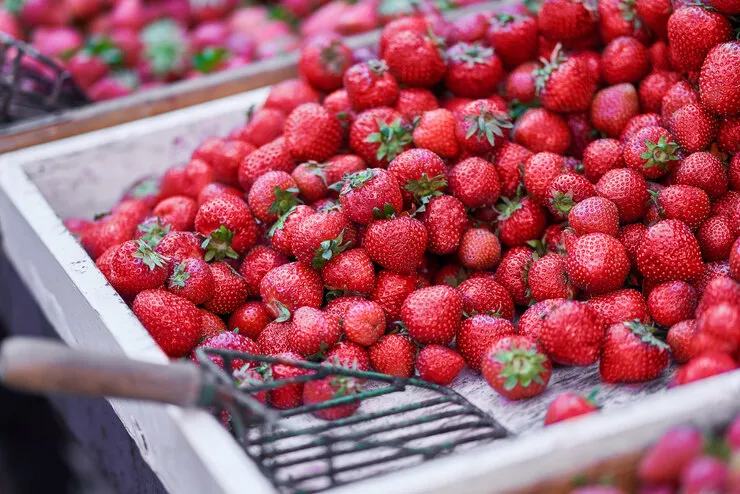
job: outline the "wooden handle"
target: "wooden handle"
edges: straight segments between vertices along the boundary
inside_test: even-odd
[[[0,378],[6,385],[23,390],[40,393],[60,392],[154,401],[187,407],[196,405],[200,396],[203,377],[196,365],[184,362],[175,362],[168,365],[154,364],[132,360],[125,357],[72,349],[60,343],[42,339],[23,337],[7,338],[0,348]]]

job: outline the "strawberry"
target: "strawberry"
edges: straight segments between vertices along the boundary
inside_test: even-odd
[[[256,340],[258,346],[261,354],[270,355],[277,355],[286,352],[290,352],[290,345],[288,339],[288,335],[292,326],[292,322],[269,322],[260,333]]]
[[[323,269],[321,274],[325,285],[327,289],[361,294],[366,296],[372,293],[375,283],[375,275],[373,265],[371,260],[368,256],[364,249],[352,249],[341,253],[330,260]]]
[[[644,382],[657,378],[667,366],[669,361],[669,349],[668,345],[653,335],[654,328],[636,321],[616,324],[609,327],[607,331],[600,363],[599,370],[602,379],[608,383],[627,382]]]
[[[306,405],[316,405],[331,400],[342,398],[346,399],[363,391],[361,381],[353,377],[334,375],[315,381],[306,382],[303,388],[303,403]],[[322,408],[313,412],[314,415],[325,420],[337,420],[351,416],[360,406],[360,399],[346,404],[330,407]]]
[[[367,350],[360,346],[349,341],[340,341],[327,353],[325,361],[332,365],[341,365],[345,367],[362,371],[370,371],[370,360]]]
[[[474,154],[480,155],[494,151],[508,140],[509,133],[513,125],[509,116],[505,109],[490,100],[479,99],[471,102],[462,107],[457,116],[456,136],[462,150]]]
[[[220,349],[252,354],[258,354],[259,350],[256,343],[247,337],[237,333],[227,331],[219,333],[210,337],[199,343],[190,355],[191,360],[198,362],[195,352],[198,348],[211,349]],[[230,362],[230,367],[233,372],[242,368],[250,365],[250,361],[237,358]],[[216,355],[208,355],[208,358],[221,368],[224,369],[223,357]]]
[[[273,141],[269,142],[248,155],[242,162],[239,167],[238,174],[238,180],[241,186],[245,190],[249,190],[251,186],[258,177],[267,172],[272,170],[283,171],[289,173],[295,168],[296,164],[284,137],[279,137]]]
[[[340,193],[340,201],[343,211],[350,220],[365,225],[369,224],[380,214],[386,210],[399,214],[403,209],[403,198],[399,187],[398,174],[378,168],[371,168],[345,176],[345,181]]]
[[[438,344],[447,345],[453,340],[461,322],[462,310],[462,298],[456,289],[443,285],[438,285],[417,290],[411,293],[404,302],[401,311],[401,318],[404,324],[408,329],[409,336],[421,344]],[[434,314],[433,319],[428,316]]]
[[[417,356],[416,363],[417,370],[421,379],[441,385],[449,385],[457,376],[465,365],[465,361],[458,353],[451,349],[440,345],[430,345],[423,348]]]
[[[698,91],[687,81],[681,80],[670,87],[663,97],[661,104],[661,114],[664,121],[668,122],[673,113],[680,108],[689,104],[698,104],[700,96]]]
[[[565,263],[565,259],[558,254],[550,253],[534,261],[529,270],[528,275],[528,285],[532,298],[538,301],[555,298],[573,299],[578,291],[569,281],[566,274]]]
[[[267,233],[270,239],[272,248],[284,255],[294,255],[293,248],[293,234],[303,219],[314,214],[315,210],[308,206],[302,205],[298,205],[289,210],[278,219]]]
[[[298,382],[296,383],[284,384],[268,391],[268,399],[271,406],[278,409],[288,409],[297,407],[303,404],[304,382]],[[273,364],[265,377],[265,381],[278,381],[293,378],[307,374],[307,370],[288,364]],[[300,362],[305,360],[299,355],[290,351],[286,351],[275,355],[278,357],[296,362]]]
[[[672,185],[662,190],[658,193],[657,200],[658,207],[662,218],[673,219],[677,219],[682,221],[694,231],[710,214],[710,202],[709,198],[704,191],[696,187],[681,185]]]
[[[697,294],[694,288],[686,282],[680,281],[670,281],[657,286],[650,291],[647,301],[650,314],[655,322],[661,326],[670,327],[683,320],[691,319],[697,304]]]
[[[496,267],[499,263],[501,259],[501,246],[497,237],[488,228],[473,228],[466,231],[461,237],[457,253],[461,263],[466,268],[478,270],[490,270]]]
[[[125,216],[112,214],[104,216],[93,223],[80,234],[80,243],[90,256],[94,260],[98,259],[103,253],[111,247],[118,245],[132,238],[137,227],[138,221]]]
[[[600,296],[591,297],[587,302],[588,306],[597,314],[607,327],[623,322],[634,320],[638,320],[645,323],[650,322],[650,317],[645,300],[639,291],[632,289],[620,289]]]
[[[662,71],[654,71],[642,80],[639,85],[638,91],[641,108],[644,113],[658,113],[661,109],[663,98],[670,88],[680,80],[680,75],[674,72]]]
[[[602,233],[616,237],[619,227],[619,212],[617,206],[611,201],[602,197],[597,196],[587,198],[575,205],[571,210],[568,216],[568,220],[570,227],[574,229],[579,236],[591,233]]]
[[[546,252],[551,252],[565,254],[566,252],[566,239],[570,237],[570,241],[574,241],[577,237],[573,231],[568,227],[567,223],[554,223],[546,228],[541,240]]]
[[[405,31],[412,31],[420,33],[434,32],[435,29],[431,18],[420,14],[405,16],[392,20],[383,27],[378,45],[380,53],[383,53],[390,39],[398,33]]]
[[[206,261],[228,258],[236,259],[239,255],[254,246],[257,240],[257,226],[246,202],[236,197],[228,195],[221,195],[202,205],[198,210],[195,220],[195,230],[206,238],[202,246],[206,251]]]
[[[196,203],[198,207],[202,206],[206,202],[222,194],[226,194],[241,197],[243,192],[239,189],[216,182],[211,182],[202,189],[197,198]]]
[[[244,279],[247,284],[250,295],[259,295],[259,289],[261,281],[266,273],[275,268],[288,262],[285,256],[266,246],[261,245],[257,245],[249,251],[243,259],[239,267],[239,273]]]
[[[443,195],[432,197],[426,205],[425,210],[420,218],[426,228],[428,241],[427,250],[432,253],[441,255],[454,253],[458,249],[467,221],[465,208],[462,202],[453,196]]]
[[[312,307],[303,306],[296,309],[293,315],[291,331],[287,334],[292,351],[304,357],[311,358],[316,354],[323,353],[335,345],[339,340],[341,333],[341,328],[337,320],[324,312]]]
[[[690,153],[704,150],[714,141],[717,136],[718,130],[718,123],[716,118],[701,106],[696,104],[689,104],[675,111],[672,115],[669,121],[669,128],[671,132],[675,137],[678,144],[686,151]]]
[[[736,240],[732,246],[729,256],[729,263],[730,275],[736,280],[740,280],[740,240]]]
[[[226,141],[222,139],[214,138],[208,138],[196,150],[192,155],[193,160],[201,160],[209,165],[213,174],[214,180],[230,185],[238,186],[238,170],[241,163],[247,155],[256,150],[256,146],[248,142],[244,142],[240,140],[234,140]],[[274,136],[279,137],[279,133]]]
[[[492,314],[496,314],[508,320],[512,320],[514,316],[514,306],[513,301],[506,289],[490,278],[471,278],[460,284],[457,289],[462,296],[463,302],[463,308],[468,315],[474,313]]]
[[[650,38],[650,33],[643,24],[636,13],[635,2],[631,0],[601,0],[598,2],[599,32],[601,38],[604,43],[608,43],[614,39],[621,36],[634,36],[642,43],[647,44]]]
[[[110,247],[100,256],[95,260],[96,267],[100,270],[107,280],[111,280],[111,266],[113,258],[121,245],[122,244],[118,244]]]
[[[533,261],[533,251],[527,247],[521,246],[512,248],[505,254],[498,267],[494,279],[507,290],[512,297],[515,304],[525,306],[529,304],[529,299],[527,281],[529,267]]]
[[[317,103],[319,100],[319,94],[306,82],[300,79],[288,79],[272,86],[269,94],[263,108],[276,109],[281,111],[286,115],[290,114],[297,107],[305,103]],[[252,142],[256,145],[258,143]]]
[[[186,196],[172,196],[161,201],[155,206],[152,212],[152,214],[160,218],[167,224],[169,224],[171,230],[177,230],[181,231],[192,230],[194,225],[194,220],[198,209],[198,205],[196,201]]]
[[[523,63],[536,58],[537,50],[537,20],[532,16],[516,14],[512,14],[501,12],[493,15],[489,20],[489,25],[485,38],[489,45],[495,48],[497,54],[508,68],[512,68]]]
[[[667,39],[667,24],[673,10],[670,0],[635,0],[635,12],[648,28],[655,33],[662,39]]]
[[[502,244],[508,247],[512,247],[524,245],[528,242],[540,238],[546,225],[546,211],[529,197],[525,197],[519,200],[511,201],[505,198],[497,208],[499,212],[498,219],[498,228],[499,238]],[[525,180],[527,176],[525,172]]]
[[[677,68],[687,72],[699,70],[705,58],[711,49],[718,44],[732,39],[732,29],[728,20],[721,14],[696,6],[684,6],[674,11],[669,18],[667,28],[669,46],[673,63]]]
[[[598,195],[607,199],[616,205],[621,223],[628,223],[640,220],[645,215],[650,197],[644,177],[639,173],[633,170],[624,168],[617,168],[607,172],[597,181],[596,190]]]
[[[427,233],[423,223],[415,219],[407,217],[396,217],[388,219],[375,221],[368,225],[365,236],[364,247],[367,253],[372,260],[384,268],[403,274],[415,271],[421,263],[427,243]]]
[[[497,393],[510,400],[519,400],[533,397],[543,392],[548,384],[552,370],[552,364],[547,356],[535,341],[525,336],[506,336],[491,346],[484,355],[482,361],[482,374],[488,383]]]
[[[721,302],[729,302],[735,304],[740,304],[740,286],[729,277],[729,267],[727,263],[715,262],[717,263],[707,263],[706,268],[702,274],[702,279],[694,280],[693,284],[700,296],[700,302],[697,308],[696,316],[700,316],[706,308]]]
[[[445,86],[455,95],[474,99],[487,97],[494,93],[499,84],[503,80],[504,74],[503,64],[492,48],[486,47],[479,42],[471,44],[461,42],[454,45],[447,50],[448,69],[444,79]]]
[[[690,155],[681,161],[675,173],[675,183],[683,185],[688,185],[700,188],[706,192],[712,200],[718,199],[724,195],[728,187],[728,180],[726,172],[721,162],[710,153],[704,152],[698,152]]]
[[[383,336],[373,345],[369,349],[369,357],[373,368],[378,372],[399,377],[409,377],[413,374],[415,363],[416,346],[408,337],[398,334],[389,334]]]
[[[523,170],[523,182],[529,196],[538,204],[544,206],[548,204],[549,200],[547,192],[550,183],[565,170],[565,163],[562,156],[549,152],[540,152],[533,155],[524,163]]]
[[[141,240],[143,241],[152,248],[155,248],[164,236],[172,229],[172,225],[167,220],[157,216],[151,216],[144,219],[138,226],[134,236],[136,240]]]
[[[518,66],[507,75],[504,90],[504,94],[507,100],[512,102],[516,101],[522,103],[529,103],[535,100],[536,96],[536,81],[532,74],[538,67],[537,63],[533,62],[525,62]]]
[[[228,319],[228,331],[236,332],[256,341],[269,322],[269,317],[264,305],[260,302],[247,302],[235,310]]]
[[[460,200],[466,207],[475,208],[494,204],[500,195],[500,187],[499,176],[493,164],[481,158],[471,157],[456,164],[450,171],[448,175],[449,193]]]
[[[734,41],[720,44],[712,49],[702,63],[699,84],[702,105],[707,109],[721,116],[732,116],[740,113],[740,91],[737,84],[740,79],[740,71],[738,67],[740,60],[740,42]]]
[[[565,301],[545,314],[541,330],[540,341],[544,349],[554,361],[566,365],[591,365],[598,359],[604,339],[605,326],[594,311],[586,304],[572,301]]]
[[[649,228],[638,251],[637,260],[639,272],[645,277],[655,281],[689,280],[695,278],[701,274],[703,267],[699,245],[689,228],[682,222],[678,220],[668,219],[657,223]]]
[[[151,289],[140,292],[134,300],[132,310],[164,353],[171,358],[177,358],[187,355],[195,346],[200,336],[201,315],[198,309],[193,303],[186,299],[173,294],[163,289]]]
[[[679,146],[674,140],[673,135],[667,130],[661,127],[646,127],[638,131],[625,145],[623,157],[627,166],[641,173],[648,179],[656,179],[668,172],[671,167],[671,161],[676,161],[680,158],[675,154]]]
[[[661,40],[658,40],[649,46],[649,53],[651,61],[651,65],[654,71],[669,71],[673,69],[670,58],[670,52],[667,43]]]
[[[387,64],[383,61],[371,60],[371,61],[354,65],[346,71],[343,77],[343,82],[352,108],[357,111],[386,106],[392,106],[398,98],[399,88],[395,77],[389,72]]]
[[[515,195],[520,185],[522,185],[521,166],[534,154],[524,147],[518,144],[508,142],[498,149],[494,157],[494,163],[498,173],[501,189],[501,195],[511,197]]]
[[[204,303],[212,297],[214,290],[214,279],[209,266],[202,258],[187,258],[178,263],[173,265],[172,271],[167,280],[166,288],[171,292],[192,301],[194,304],[199,305]]]
[[[586,4],[570,0],[546,0],[541,6],[537,17],[539,30],[545,38],[553,41],[572,42],[591,37],[596,31],[597,26],[595,13],[587,8]]]
[[[731,251],[735,236],[732,230],[731,220],[723,216],[714,216],[709,218],[700,225],[696,235],[702,251],[702,256],[705,261],[716,261],[731,258]]]
[[[440,108],[435,94],[427,89],[421,88],[407,88],[399,90],[399,96],[394,108],[404,116],[407,120],[412,121],[418,117],[421,117],[424,113]]]
[[[201,191],[206,185],[214,180],[214,175],[213,170],[209,164],[199,159],[193,159],[184,167],[181,185],[182,193],[195,199]]]
[[[354,121],[356,114],[350,104],[348,95],[346,89],[339,89],[326,96],[323,101],[323,106],[328,110],[337,116],[343,129],[344,130],[348,129]]]
[[[506,336],[512,336],[517,332],[510,320],[486,314],[478,314],[464,320],[461,325],[456,338],[457,349],[463,357],[468,366],[477,371],[481,371],[481,362],[486,350],[500,339]]]
[[[463,267],[457,264],[446,264],[437,270],[432,281],[434,285],[442,285],[442,284],[456,288],[459,284],[468,279],[468,273]]]
[[[543,65],[533,72],[536,84],[536,89],[544,108],[551,111],[562,113],[587,111],[591,100],[597,88],[597,80],[592,75],[588,66],[582,58],[563,55],[559,43],[552,52],[549,60],[542,59]],[[568,0],[564,0],[564,2],[573,3]]]
[[[203,252],[201,249],[201,241],[197,234],[190,232],[182,232],[174,231],[166,234],[159,242],[155,250],[158,253],[169,260],[170,265],[174,265],[189,257],[203,258]]]
[[[264,276],[260,285],[260,296],[269,314],[280,322],[287,320],[291,312],[300,307],[305,306],[316,308],[320,308],[323,297],[323,291],[321,279],[314,270],[299,263],[291,263],[282,265],[271,270]]]
[[[291,233],[292,248],[295,255],[300,262],[318,269],[323,267],[335,256],[353,246],[356,240],[356,231],[345,214],[340,211],[334,210],[326,213],[315,213],[302,219]]]
[[[444,158],[451,158],[456,156],[459,151],[459,147],[455,133],[456,123],[455,117],[449,110],[443,109],[437,109],[423,113],[416,127],[413,132],[413,140],[417,147],[425,148]]]
[[[248,142],[259,148],[273,141],[282,135],[283,128],[286,115],[283,111],[275,108],[262,108],[255,111],[252,108],[248,114],[248,120],[245,126],[232,133],[231,137]],[[207,158],[205,161],[210,162]]]
[[[390,70],[400,83],[418,87],[431,87],[442,79],[445,75],[446,67],[443,50],[443,42],[435,36],[413,31],[401,31],[387,37],[381,53]]]
[[[579,160],[583,158],[583,153],[587,146],[597,138],[596,133],[591,123],[587,112],[581,112],[583,113],[567,114],[566,121],[572,137],[571,144],[566,153],[574,158]]]
[[[222,332],[226,332],[228,330],[223,320],[218,316],[204,309],[198,309],[202,316],[201,320],[200,335],[199,340],[203,341],[204,340]]]
[[[721,149],[729,153],[736,153],[730,165],[730,175],[735,177],[733,184],[733,189],[740,189],[740,162],[740,158],[737,157],[740,152],[740,117],[730,117],[722,119],[720,124],[719,133],[717,139]],[[733,169],[735,172],[733,175]]]
[[[342,87],[342,78],[347,69],[352,65],[353,58],[351,49],[347,47],[339,37],[333,34],[321,35],[309,39],[302,47],[298,64],[298,70],[302,78],[318,91],[329,92]]]
[[[705,334],[715,338],[720,341],[724,342],[733,348],[733,354],[740,345],[740,305],[728,302],[721,302],[710,306],[703,311],[697,318],[696,329],[697,334]]]
[[[213,288],[212,295],[205,303],[204,307],[208,310],[217,314],[228,314],[234,311],[245,302],[249,292],[246,281],[229,265],[224,262],[219,262],[210,264],[210,268],[213,279]]]
[[[560,305],[566,299],[549,299],[534,303],[525,311],[520,318],[518,326],[519,334],[526,336],[539,341],[544,323],[544,319],[548,313]]]
[[[578,238],[572,249],[569,249],[566,259],[566,272],[571,282],[577,287],[594,295],[603,294],[618,289],[623,285],[629,271],[630,265],[626,252],[622,244],[612,236],[601,233],[591,233]]]
[[[630,120],[625,127],[620,135],[619,139],[623,145],[624,144],[629,141],[631,137],[644,127],[651,127],[655,126],[659,127],[663,127],[663,118],[656,113],[647,113],[643,114],[637,115]]]
[[[124,297],[132,297],[142,291],[161,287],[167,279],[167,260],[155,251],[143,240],[130,240],[121,244],[112,256],[109,268],[110,272],[109,283]]]
[[[696,320],[692,319],[688,319],[677,323],[670,327],[666,337],[666,343],[669,345],[674,362],[681,364],[687,362],[695,355],[692,347],[695,333],[696,324]]]
[[[299,192],[296,182],[289,174],[283,171],[270,171],[257,178],[249,191],[247,196],[249,207],[256,218],[263,223],[274,223],[278,217],[284,214],[294,206],[300,202],[297,196]]]
[[[543,108],[533,108],[527,110],[518,120],[513,130],[513,138],[514,142],[523,146],[535,153],[548,152],[559,154],[565,153],[572,143],[572,137],[566,120],[559,115]]]
[[[694,357],[684,366],[679,369],[675,374],[670,386],[674,386],[683,385],[735,370],[737,365],[733,358],[722,352],[707,352],[707,353]]]
[[[712,0],[710,3],[711,7],[724,14],[729,16],[734,15],[740,14],[740,5],[734,0]]]
[[[597,92],[592,101],[590,109],[590,118],[595,128],[613,138],[617,138],[625,127],[631,118],[639,113],[639,101],[637,92],[634,86],[628,83],[623,83],[604,88]]]
[[[638,40],[630,36],[623,36],[611,40],[604,49],[601,56],[601,75],[604,81],[610,85],[622,83],[637,83],[645,77],[650,70],[650,62],[647,48]]]
[[[307,103],[298,107],[288,115],[284,125],[284,134],[286,145],[294,158],[298,161],[314,160],[320,161],[330,158],[338,152],[341,146],[343,138],[342,128],[339,119],[333,114],[317,103]]]
[[[407,123],[398,112],[389,108],[377,108],[361,113],[354,121],[350,130],[350,145],[354,152],[371,165],[384,167],[399,154],[411,147],[412,137]]]
[[[692,426],[687,425],[675,427],[665,432],[657,442],[648,449],[641,459],[638,466],[637,475],[641,482],[656,485],[677,483],[680,479],[681,473],[692,460],[701,455],[705,447],[704,438],[700,430]]]
[[[559,395],[552,401],[547,410],[544,421],[544,425],[550,425],[577,417],[590,414],[600,409],[594,402],[593,396],[585,397],[575,393],[566,392]]]
[[[385,314],[382,308],[378,303],[370,301],[358,301],[349,306],[342,319],[342,325],[345,334],[348,340],[364,347],[368,347],[372,345],[385,333],[386,323],[386,319]]]
[[[583,153],[583,165],[585,177],[590,181],[596,183],[605,174],[612,169],[624,167],[624,162],[622,156],[622,144],[617,140],[608,138],[595,140],[586,147]]]

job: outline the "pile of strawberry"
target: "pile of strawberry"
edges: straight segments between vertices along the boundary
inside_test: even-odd
[[[455,30],[421,15],[394,20],[383,29],[376,57],[357,64],[340,38],[320,36],[304,45],[299,64],[301,78],[274,85],[263,107],[227,138],[209,138],[193,153],[191,162],[137,183],[109,214],[93,222],[68,219],[67,224],[167,355],[182,358],[201,345],[338,363],[400,376],[413,376],[449,385],[465,366],[480,372],[497,392],[512,400],[535,396],[547,387],[553,365],[588,366],[597,363],[606,383],[649,381],[661,375],[671,360],[684,364],[674,379],[677,385],[736,368],[740,341],[740,176],[740,52],[728,15],[740,12],[738,0],[714,0],[711,7],[657,0],[601,0],[596,10],[577,0],[545,0],[537,15],[520,4],[467,20],[468,28]],[[268,397],[275,406],[293,406],[303,398],[299,389],[290,389],[288,397]],[[356,387],[329,382],[312,400]],[[282,365],[272,377],[298,371]]]

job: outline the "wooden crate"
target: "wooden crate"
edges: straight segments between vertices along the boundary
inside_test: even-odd
[[[72,215],[89,217],[112,206],[126,186],[140,176],[163,172],[169,165],[186,162],[199,143],[208,136],[224,135],[242,122],[245,108],[265,100],[269,87],[80,136],[0,156],[0,227],[6,253],[62,338],[71,345],[163,363],[167,359],[64,226],[61,219]],[[535,399],[516,403],[508,402],[492,391],[478,375],[467,372],[456,380],[454,388],[518,436],[337,490],[354,493],[386,493],[447,492],[451,489],[473,493],[503,492],[519,489],[631,452],[657,438],[667,427],[696,417],[706,421],[721,420],[736,412],[740,372],[665,392],[670,370],[660,379],[642,386],[601,386],[597,368],[556,368],[547,392]],[[155,472],[173,493],[226,493],[271,491],[271,487],[212,416],[202,412],[112,400],[113,407]],[[599,398],[606,410],[594,416],[542,430],[541,425],[547,406],[556,395],[567,390],[587,393],[597,385],[601,387]]]

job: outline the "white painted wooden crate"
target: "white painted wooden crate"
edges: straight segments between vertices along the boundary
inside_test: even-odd
[[[112,128],[0,156],[0,227],[6,252],[60,336],[70,345],[155,362],[166,362],[166,357],[61,222],[68,216],[89,216],[112,207],[126,186],[141,176],[162,172],[171,165],[186,162],[194,149],[206,137],[225,134],[243,121],[246,108],[265,100],[267,88]],[[601,414],[541,430],[546,405],[560,392],[574,390],[586,393],[599,384],[597,368],[555,369],[549,389],[538,398],[514,404],[499,397],[476,375],[467,372],[454,383],[455,389],[520,437],[503,440],[462,453],[342,488],[335,492],[370,493],[464,492],[485,493],[508,491],[643,446],[670,426],[693,418],[707,423],[726,419],[740,409],[740,371],[669,392],[663,391],[669,372],[660,380],[641,386],[601,386],[599,398],[606,408]],[[169,491],[179,493],[272,493],[272,488],[224,429],[205,412],[114,400],[110,402],[147,461]]]

